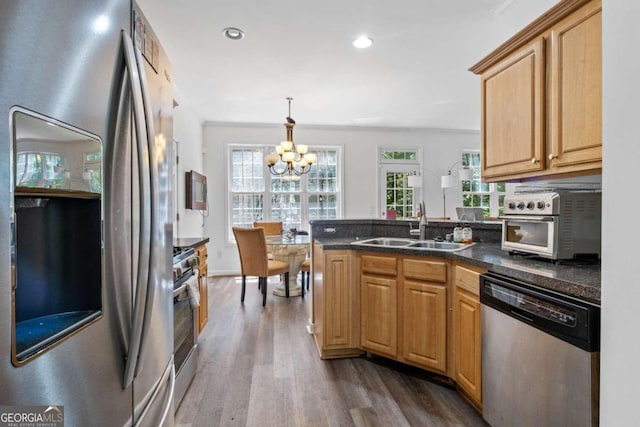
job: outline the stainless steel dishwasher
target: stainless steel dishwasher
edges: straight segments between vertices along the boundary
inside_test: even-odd
[[[598,426],[600,307],[593,304],[493,273],[481,275],[482,366],[483,417],[493,427],[549,427]]]

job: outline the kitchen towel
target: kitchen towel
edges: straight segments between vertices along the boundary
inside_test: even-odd
[[[198,286],[198,270],[194,268],[194,274],[186,283],[187,287],[187,291],[191,307],[195,309],[199,307],[200,301],[200,296]]]

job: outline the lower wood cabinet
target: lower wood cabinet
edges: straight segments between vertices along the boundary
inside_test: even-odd
[[[403,358],[408,361],[434,371],[445,374],[446,369],[447,343],[447,323],[446,319],[447,309],[447,290],[444,284],[423,283],[411,280],[405,280],[403,286],[403,306],[402,310],[403,324]]]
[[[198,280],[200,300],[200,304],[198,308],[198,317],[197,321],[198,327],[198,335],[203,329],[208,321],[208,278],[207,280],[208,271],[207,256],[208,258],[206,244],[203,244],[194,248],[199,261],[198,268]]]
[[[409,364],[452,378],[463,395],[481,411],[482,405],[481,326],[481,314],[479,296],[479,276],[487,270],[435,257],[426,257],[343,250],[324,251],[321,244],[315,243],[313,247],[313,310],[314,336],[321,358],[358,356],[363,350]]]
[[[464,393],[479,409],[482,405],[482,378],[481,355],[481,311],[479,295],[479,275],[485,271],[467,266],[456,265],[453,272],[454,278],[454,302],[453,307],[454,317],[453,321],[454,333],[454,379]]]
[[[403,296],[402,300],[403,360],[413,364],[442,374],[446,373],[447,363],[447,261],[431,258],[406,258],[402,258],[402,282]]]
[[[356,282],[353,278],[352,257],[350,250],[323,251],[322,245],[314,244],[312,250],[313,268],[312,291],[313,305],[314,339],[322,359],[353,356],[363,353],[357,348],[357,307],[358,295]]]
[[[360,319],[361,335],[360,344],[363,349],[436,372],[445,374],[447,366],[447,263],[441,260],[395,256],[383,256],[375,254],[362,254],[360,260],[360,286],[361,302]]]
[[[395,277],[381,277],[363,273],[360,277],[361,309],[360,316],[361,337],[360,341],[362,348],[393,357],[397,357],[398,349],[397,343],[398,339],[397,327],[398,311],[397,303],[398,297],[398,289]]]

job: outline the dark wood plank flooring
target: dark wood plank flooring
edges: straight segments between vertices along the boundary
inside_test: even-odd
[[[271,284],[266,307],[262,308],[262,298],[257,289],[257,281],[248,281],[244,306],[240,302],[240,278],[209,278],[209,321],[199,338],[198,370],[176,414],[176,423],[178,427],[245,426],[487,426],[477,412],[452,389],[435,382],[423,371],[393,363],[383,358],[365,357],[326,361],[320,360],[312,336],[307,333],[306,327],[310,314],[310,298],[293,297],[288,299],[271,295]]]

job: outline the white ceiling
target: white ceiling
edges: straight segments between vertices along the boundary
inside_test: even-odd
[[[299,125],[311,124],[400,127],[431,127],[457,129],[479,129],[480,118],[479,77],[468,71],[470,67],[523,27],[555,4],[556,0],[239,0],[232,1],[207,0],[137,0],[173,62],[176,98],[185,101],[205,121],[282,124],[287,114],[286,96],[293,96],[292,116]],[[230,26],[241,28],[247,34],[243,40],[232,41],[222,37],[221,30]],[[374,38],[374,46],[360,51],[350,44],[361,33]]]

